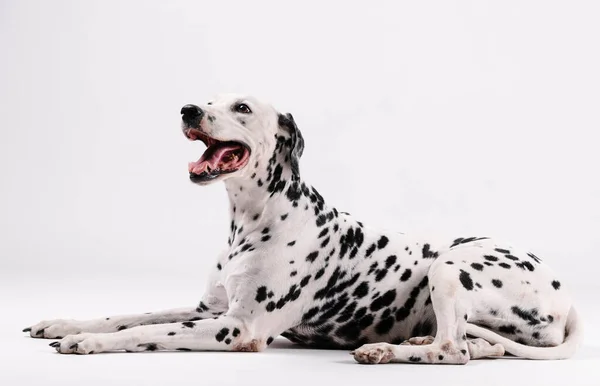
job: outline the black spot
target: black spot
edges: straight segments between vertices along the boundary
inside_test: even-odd
[[[215,337],[218,342],[220,342],[224,340],[225,338],[229,333],[229,329],[227,328],[222,328],[216,335]]]
[[[540,335],[539,332],[535,331],[537,332],[533,332],[532,337],[532,338],[538,340],[536,339],[540,339]]]
[[[230,338],[226,338],[228,339],[225,339],[224,343],[228,345],[231,343],[231,339]]]
[[[288,246],[292,246],[295,245],[296,241],[295,240],[288,243],[287,244]]]
[[[374,252],[376,248],[376,244],[371,244],[369,248],[367,249],[365,257],[370,257],[373,252]]]
[[[480,271],[482,271],[484,267],[482,264],[476,263],[472,263],[471,266],[474,269]]]
[[[177,334],[174,332],[170,332],[166,335],[171,336],[173,336]]]
[[[262,286],[257,289],[255,300],[259,303],[267,299],[267,290],[266,286]]]
[[[508,250],[499,248],[495,248],[495,251],[503,254],[510,254],[510,251]]]
[[[492,282],[493,285],[498,288],[502,288],[503,284],[502,281],[497,279],[493,279]]]
[[[329,228],[325,228],[319,233],[318,238],[324,237],[329,232]]]
[[[311,263],[315,261],[318,256],[318,251],[313,251],[306,257],[306,261],[311,262]]]
[[[519,259],[517,257],[510,254],[506,254],[505,257],[506,258],[514,261],[518,261]]]
[[[316,221],[316,225],[319,227],[323,226],[326,222],[327,220],[327,216],[324,214],[322,214],[318,216]]]
[[[368,282],[367,281],[363,281],[361,284],[356,287],[352,295],[358,298],[361,298],[367,295],[369,290]]]
[[[127,329],[127,326],[121,325],[122,326],[118,326],[117,329],[119,331],[121,331]]]
[[[412,273],[411,269],[406,269],[403,273],[400,278],[400,281],[406,281],[411,277]]]
[[[432,258],[434,259],[438,257],[438,252],[435,252],[430,249],[430,244],[426,243],[423,247],[422,250],[422,254],[423,258]]]
[[[282,221],[286,220],[286,219],[288,216],[288,214],[283,214],[285,215],[281,215],[280,217]]]
[[[459,279],[461,282],[464,288],[469,291],[473,290],[473,282],[469,273],[461,269],[460,272]]]
[[[269,337],[266,342],[267,345],[269,345],[273,342],[274,338],[273,337]]]
[[[256,214],[253,216],[253,220],[255,221],[258,220],[258,219],[260,215],[261,214]]]
[[[451,265],[455,264],[454,263],[453,261],[446,261],[446,264]]]
[[[499,260],[496,256],[490,255],[484,255],[484,259],[489,260],[487,261],[495,262]]]
[[[498,264],[500,267],[507,269],[509,269],[512,267],[509,264],[502,262]]]
[[[383,249],[388,244],[389,240],[386,236],[381,236],[377,243],[377,248],[379,249]]]
[[[330,241],[330,237],[327,237],[326,240],[325,238],[321,244],[321,248],[323,248],[328,245],[329,241]]]
[[[463,244],[475,241],[481,240],[488,239],[488,237],[471,237],[467,238],[458,238],[454,240],[450,247],[451,248],[452,248],[461,244]]]
[[[523,261],[521,262],[515,263],[515,267],[516,266],[524,270],[534,271],[535,269],[533,265],[528,261]]]
[[[237,337],[239,335],[240,331],[238,328],[234,328],[232,332],[232,336],[235,337]]]
[[[319,279],[323,275],[325,271],[325,267],[321,268],[315,275],[315,279],[314,277],[315,280]]]
[[[262,237],[261,240],[261,241],[265,242],[269,240],[271,237],[270,235],[266,235]]]
[[[419,362],[421,361],[421,357],[413,356],[411,356],[407,359],[411,362]]]
[[[190,321],[185,321],[187,322],[183,322],[182,324],[184,327],[191,328],[195,327],[195,323]]]
[[[300,283],[300,286],[303,287],[307,285],[311,277],[311,275],[308,275],[302,279]]]
[[[465,349],[461,349],[460,351],[462,355],[466,355],[467,351]]]
[[[217,269],[220,270],[222,269],[222,267],[220,263],[217,264]]]
[[[554,289],[556,290],[560,289],[561,284],[560,283],[559,281],[553,280],[551,284]]]
[[[530,252],[526,254],[537,263],[541,263],[541,259],[532,253]]]
[[[536,309],[528,310],[523,309],[517,306],[513,306],[511,309],[512,312],[519,317],[524,320],[527,321],[529,325],[537,325],[541,323],[539,319],[537,317],[538,313]]]
[[[387,274],[388,270],[384,268],[384,269],[379,270],[375,277],[375,281],[378,282],[382,280]]]
[[[370,306],[370,310],[375,312],[379,310],[392,304],[396,297],[396,291],[395,289],[391,289],[381,296],[374,299]]]
[[[290,273],[290,277],[293,277],[297,275],[297,271],[293,270],[295,271],[293,271]]]
[[[517,329],[515,325],[503,325],[498,327],[498,331],[507,334],[512,334],[512,335],[516,334],[517,330]]]
[[[439,355],[438,357],[438,361],[439,359],[440,361],[444,359],[444,356],[443,355]]]

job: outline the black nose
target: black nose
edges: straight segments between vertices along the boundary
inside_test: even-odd
[[[202,109],[199,107],[195,105],[191,104],[186,104],[188,105],[183,106],[181,110],[182,118],[184,122],[190,123],[195,122],[199,122],[202,117],[203,113]]]

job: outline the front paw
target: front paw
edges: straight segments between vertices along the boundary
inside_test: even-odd
[[[89,354],[93,354],[101,351],[101,345],[98,338],[98,334],[86,333],[75,335],[69,335],[59,341],[51,343],[50,346],[55,348],[58,353],[65,354],[80,354],[84,355]]]
[[[55,320],[42,321],[30,327],[25,328],[22,332],[29,332],[32,338],[61,339],[68,335],[80,334],[82,331],[80,323],[74,320],[57,319]]]

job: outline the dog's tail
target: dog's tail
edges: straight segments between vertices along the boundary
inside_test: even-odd
[[[533,347],[517,343],[492,331],[467,322],[467,333],[471,335],[485,340],[492,344],[499,343],[504,347],[505,351],[515,356],[527,359],[550,360],[567,359],[574,355],[581,343],[583,336],[583,323],[581,319],[572,305],[568,314],[565,329],[565,338],[564,342],[557,346],[551,347]]]

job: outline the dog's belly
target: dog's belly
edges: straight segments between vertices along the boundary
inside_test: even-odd
[[[311,347],[325,349],[352,349],[367,343],[386,342],[398,344],[411,337],[418,336],[434,335],[436,331],[436,321],[427,284],[427,268],[414,271],[410,286],[398,282],[398,277],[390,276],[390,279],[379,283],[370,283],[371,289],[368,295],[355,302],[345,299],[356,299],[352,289],[336,298],[314,305],[319,308],[320,315],[284,332],[282,336],[295,343]],[[387,294],[394,292],[397,294],[392,302],[387,302]]]

